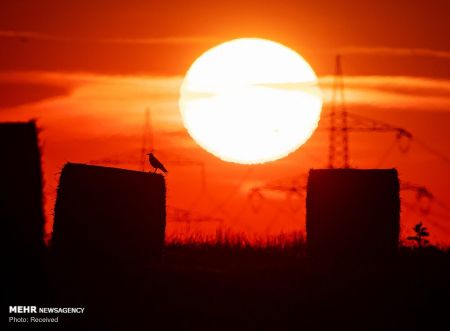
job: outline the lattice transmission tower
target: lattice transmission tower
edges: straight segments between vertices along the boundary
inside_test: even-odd
[[[335,72],[330,111],[328,115],[329,125],[327,129],[329,133],[328,164],[328,168],[350,168],[349,132],[396,132],[396,138],[399,143],[400,150],[405,153],[408,149],[413,135],[408,131],[402,128],[393,126],[387,123],[365,117],[348,112],[346,108],[345,97],[345,92],[344,77],[341,62],[341,55],[336,55]]]

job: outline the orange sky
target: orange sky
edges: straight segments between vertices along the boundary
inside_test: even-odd
[[[185,71],[202,52],[221,41],[244,36],[264,37],[281,42],[301,53],[310,63],[318,75],[327,101],[336,50],[342,51],[349,110],[411,131],[415,137],[409,152],[404,154],[396,147],[384,158],[394,139],[394,133],[355,133],[350,136],[352,165],[360,168],[380,166],[399,168],[401,180],[426,186],[436,197],[428,215],[421,215],[413,192],[403,192],[403,234],[408,234],[407,227],[421,219],[430,227],[433,241],[450,244],[450,188],[448,176],[449,162],[420,147],[422,141],[445,156],[450,155],[450,45],[447,40],[450,30],[446,15],[450,9],[448,1],[382,1],[371,4],[356,2],[315,1],[305,5],[295,1],[233,1],[221,2],[193,1],[117,1],[10,1],[3,4],[0,16],[0,121],[37,119],[42,128],[43,158],[46,179],[47,207],[52,208],[59,170],[68,161],[140,169],[140,151],[142,143],[144,109],[151,109],[155,149],[158,156],[169,169],[168,183],[169,233],[188,229],[187,223],[174,223],[176,208],[190,209],[190,230],[212,231],[219,223],[234,230],[263,235],[304,228],[304,196],[266,192],[262,201],[248,196],[252,188],[281,180],[288,185],[296,176],[301,181],[309,168],[327,165],[327,134],[319,129],[307,144],[285,159],[263,165],[247,166],[226,163],[200,149],[187,134],[182,125],[177,105],[178,89]]]

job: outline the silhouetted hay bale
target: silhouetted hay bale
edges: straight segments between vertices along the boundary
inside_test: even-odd
[[[398,248],[400,213],[399,183],[397,171],[393,169],[380,170],[376,169],[361,170],[357,169],[319,169],[310,170],[307,187],[307,196],[306,203],[307,211],[306,224],[308,253],[312,258],[332,261],[355,260],[371,260],[394,256]]]
[[[124,264],[137,262],[144,264],[160,257],[162,253],[164,241],[166,212],[165,199],[165,182],[163,176],[154,174],[114,168],[69,163],[64,166],[61,174],[56,203],[52,247],[55,255],[68,261],[86,264]]]
[[[42,177],[38,139],[38,131],[33,121],[18,123],[0,123],[0,152],[1,156],[0,169],[0,217],[2,240],[2,268],[4,272],[5,296],[10,303],[40,300],[39,295],[43,289],[45,248],[44,237],[44,214],[43,210]]]
[[[44,246],[44,220],[42,186],[42,176],[36,124],[33,122],[25,123],[0,123],[0,152],[2,156],[0,164],[0,214],[4,237],[3,241],[8,248],[8,256],[24,254],[28,256],[40,253]]]

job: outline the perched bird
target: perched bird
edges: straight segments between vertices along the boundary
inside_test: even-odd
[[[153,153],[149,153],[147,154],[149,157],[149,162],[152,167],[155,168],[154,173],[159,169],[165,173],[168,173],[167,169],[164,166],[154,155]]]

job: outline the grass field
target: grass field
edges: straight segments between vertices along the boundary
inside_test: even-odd
[[[419,250],[409,247],[401,247],[396,258],[388,262],[364,263],[356,265],[340,264],[324,266],[309,260],[305,254],[305,242],[300,234],[286,235],[251,244],[242,236],[219,235],[217,239],[196,237],[191,240],[173,238],[166,243],[162,260],[154,266],[145,263],[131,264],[125,268],[101,261],[75,269],[70,266],[55,265],[48,271],[51,279],[48,301],[54,303],[86,306],[87,314],[81,318],[69,318],[62,322],[72,328],[154,330],[431,330],[448,326],[448,309],[450,269],[450,250],[430,247]]]

